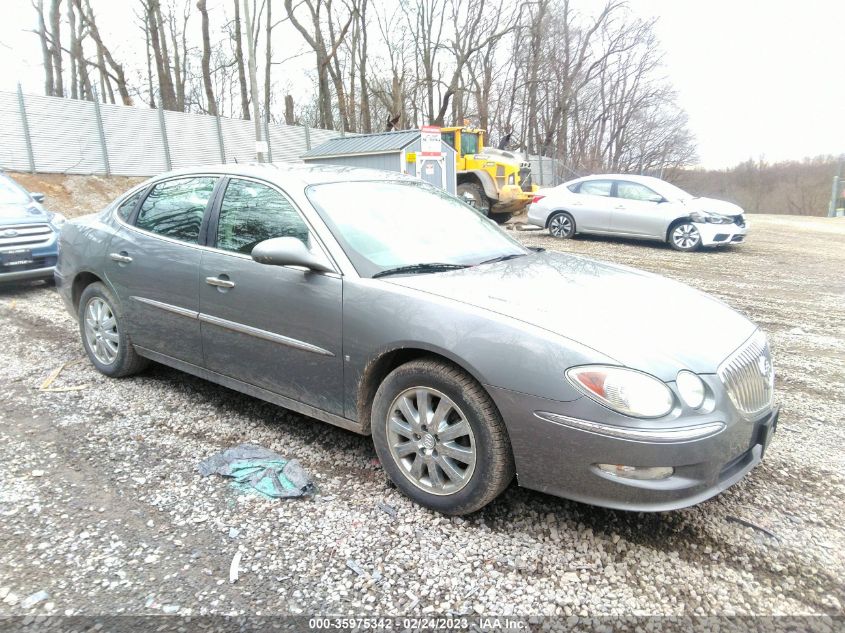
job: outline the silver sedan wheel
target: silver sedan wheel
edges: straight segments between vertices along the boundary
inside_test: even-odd
[[[571,235],[573,227],[572,219],[567,215],[563,214],[559,214],[552,218],[549,224],[549,230],[552,235],[556,237],[567,237]]]
[[[116,318],[109,305],[102,299],[94,296],[87,304],[84,315],[84,330],[88,347],[97,360],[105,365],[110,365],[115,361],[119,350],[119,337]]]
[[[476,445],[472,428],[460,408],[443,393],[429,387],[414,387],[403,392],[396,397],[389,409],[387,423],[387,439],[391,455],[405,477],[417,487],[426,492],[437,495],[447,495],[456,493],[468,484],[474,472],[476,461]]]
[[[672,232],[671,239],[678,248],[686,250],[694,248],[700,243],[701,239],[698,229],[692,224],[688,223],[677,226]]]

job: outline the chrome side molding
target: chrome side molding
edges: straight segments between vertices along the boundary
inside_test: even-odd
[[[535,411],[533,415],[542,420],[584,431],[619,439],[653,443],[674,443],[685,442],[702,439],[717,434],[725,428],[725,424],[721,422],[712,422],[689,427],[673,428],[660,428],[638,429],[605,424],[571,417],[555,413],[542,411]]]

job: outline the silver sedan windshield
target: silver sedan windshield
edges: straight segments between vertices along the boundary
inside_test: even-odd
[[[526,250],[502,231],[491,221],[457,198],[426,184],[410,181],[368,181],[344,182],[315,185],[307,189],[307,195],[336,237],[361,276],[371,276],[383,271],[420,264],[474,265],[490,259],[527,254]]]

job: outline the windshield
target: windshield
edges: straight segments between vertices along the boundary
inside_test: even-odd
[[[308,197],[338,240],[359,274],[369,277],[381,272],[399,267],[427,263],[462,265],[475,265],[490,259],[511,255],[523,255],[529,252],[507,235],[491,221],[460,200],[426,183],[411,181],[357,181],[315,185],[306,190]]]
[[[478,134],[462,132],[461,137],[461,154],[464,155],[474,154],[478,153]]]
[[[664,181],[661,181],[657,191],[666,198],[670,200],[680,200],[694,198],[691,194],[676,186]]]
[[[26,191],[9,179],[5,177],[0,177],[0,204],[29,204],[30,198]]]

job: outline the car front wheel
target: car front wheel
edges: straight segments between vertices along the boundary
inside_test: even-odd
[[[557,212],[549,219],[548,226],[549,233],[555,237],[565,239],[571,238],[575,233],[575,223],[574,219],[569,213],[563,212]]]
[[[669,244],[676,250],[687,252],[697,250],[701,245],[701,236],[696,226],[690,222],[683,222],[676,225],[670,230],[669,237]]]
[[[470,513],[488,504],[504,490],[513,478],[514,467],[510,444],[503,421],[489,396],[477,381],[455,366],[433,359],[422,359],[402,365],[388,375],[378,389],[373,404],[371,425],[375,449],[387,475],[408,497],[422,505],[446,514],[457,515]]]
[[[149,362],[137,354],[123,326],[122,317],[117,302],[112,294],[104,284],[97,282],[89,285],[84,289],[79,300],[78,317],[82,342],[89,359],[98,371],[111,377],[122,377],[140,372]]]

